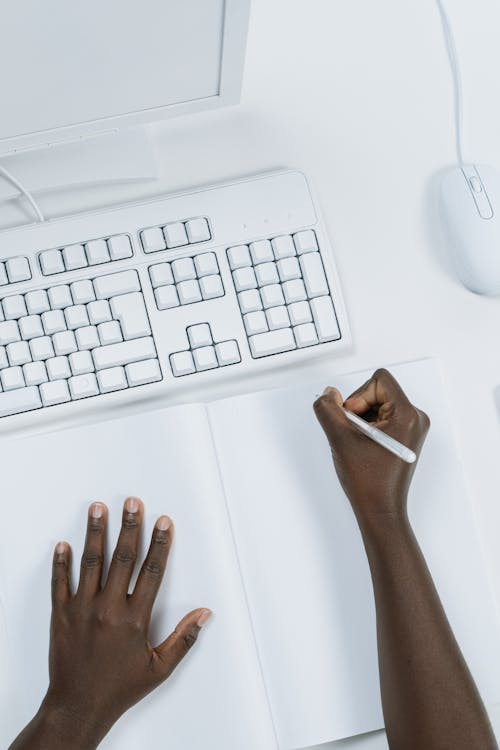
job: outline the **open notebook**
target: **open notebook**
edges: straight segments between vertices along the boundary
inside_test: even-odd
[[[104,742],[102,748],[167,747],[171,750],[269,750],[298,748],[379,728],[383,725],[379,695],[373,596],[367,564],[354,517],[336,479],[327,444],[313,414],[312,401],[325,383],[315,383],[289,389],[263,392],[204,405],[189,405],[2,443],[2,527],[9,530],[0,547],[1,592],[9,644],[16,667],[7,717],[17,707],[26,722],[38,705],[47,683],[50,563],[53,543],[63,537],[72,543],[78,568],[87,503],[100,498],[111,506],[111,538],[115,540],[123,499],[131,493],[145,500],[148,533],[157,515],[167,511],[176,523],[176,538],[166,581],[158,598],[153,637],[160,641],[185,612],[196,606],[210,606],[216,613],[189,656],[168,683],[124,716]],[[412,519],[453,627],[486,702],[500,700],[500,639],[492,600],[454,446],[440,378],[434,362],[427,360],[391,368],[413,401],[429,412],[433,424],[413,483],[410,506]],[[334,379],[345,396],[369,376],[367,372]],[[1,721],[0,744],[5,747],[15,731],[11,721]]]

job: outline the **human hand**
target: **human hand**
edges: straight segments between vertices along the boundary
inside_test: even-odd
[[[173,536],[172,521],[166,516],[161,516],[156,523],[149,548],[132,594],[127,593],[135,565],[143,515],[143,503],[135,498],[129,498],[124,505],[121,530],[105,583],[101,582],[104,553],[107,509],[103,503],[95,503],[89,507],[87,531],[78,588],[74,594],[69,590],[70,550],[68,543],[59,543],[54,552],[52,586],[52,613],[49,660],[50,684],[40,711],[42,723],[51,724],[56,736],[72,736],[71,748],[95,748],[121,715],[165,680],[172,672],[196,641],[199,631],[211,615],[210,609],[197,609],[187,615],[168,638],[155,649],[147,640],[152,609],[164,572]],[[45,747],[45,745],[23,745],[18,747]],[[49,747],[60,747],[54,741]]]
[[[406,517],[406,503],[408,491],[416,464],[408,464],[360,432],[346,417],[342,410],[342,406],[369,421],[375,426],[419,454],[430,425],[429,419],[425,413],[413,406],[393,376],[387,370],[381,369],[376,371],[370,380],[359,388],[344,403],[340,391],[328,387],[314,405],[315,413],[329,441],[337,474],[358,518],[362,522],[370,518],[384,516]]]

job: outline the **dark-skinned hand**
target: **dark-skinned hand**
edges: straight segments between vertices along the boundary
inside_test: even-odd
[[[416,464],[408,464],[379,445],[359,431],[345,416],[342,407],[368,420],[375,426],[419,454],[428,431],[430,423],[426,414],[412,405],[395,379],[387,370],[379,369],[366,383],[359,388],[344,402],[340,392],[334,388],[327,388],[323,394],[314,404],[315,413],[329,441],[337,474],[359,520],[363,520],[371,515],[400,515],[406,512],[407,494]]]
[[[149,549],[138,576],[133,593],[127,593],[136,562],[143,515],[143,503],[135,498],[129,498],[124,505],[121,530],[106,580],[102,580],[107,509],[103,503],[94,503],[89,508],[87,530],[77,591],[73,593],[70,587],[70,547],[65,541],[58,544],[54,552],[52,580],[52,610],[49,661],[50,684],[38,715],[11,746],[12,750],[38,749],[93,750],[121,715],[167,679],[196,641],[200,629],[211,616],[210,609],[197,609],[185,616],[170,636],[155,648],[148,641],[148,632],[152,610],[165,569],[173,537],[173,526],[169,517],[161,516],[156,522]]]

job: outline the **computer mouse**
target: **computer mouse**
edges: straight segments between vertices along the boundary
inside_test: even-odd
[[[464,285],[473,292],[485,295],[500,295],[500,172],[488,165],[462,165],[448,171],[441,184],[441,210],[450,254],[453,259],[458,276]]]

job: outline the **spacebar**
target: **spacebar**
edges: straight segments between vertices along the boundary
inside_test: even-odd
[[[34,386],[8,391],[0,393],[0,417],[14,415],[41,407],[41,400],[38,388]]]

